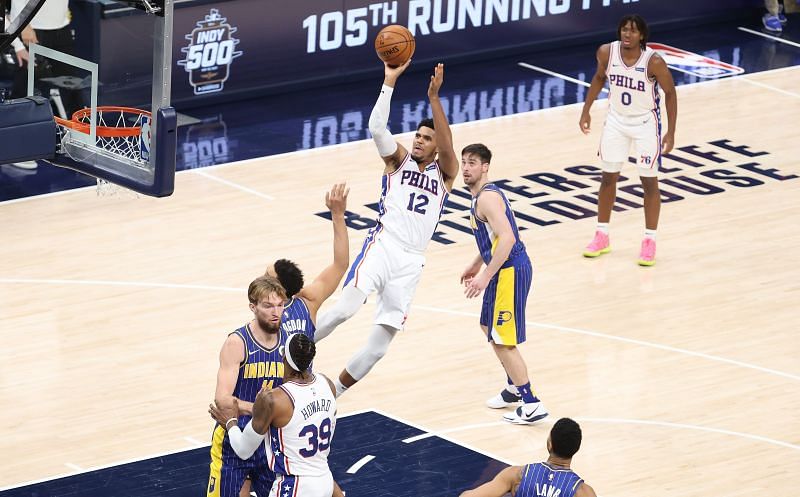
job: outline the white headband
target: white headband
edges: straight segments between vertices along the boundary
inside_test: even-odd
[[[285,350],[284,355],[287,362],[295,371],[302,372],[297,366],[294,360],[291,356],[290,349],[290,345],[295,336],[299,335],[299,333],[296,333],[289,335],[286,344],[284,348]]]

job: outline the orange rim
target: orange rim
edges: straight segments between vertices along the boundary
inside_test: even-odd
[[[85,108],[74,112],[71,120],[67,120],[54,116],[55,122],[60,125],[85,134],[90,134],[90,125],[85,121],[90,119],[91,108]],[[138,136],[141,132],[141,127],[111,127],[97,125],[95,134],[99,137],[127,137]],[[115,112],[144,115],[151,118],[151,113],[143,110],[134,108],[117,106],[97,106],[98,112]]]

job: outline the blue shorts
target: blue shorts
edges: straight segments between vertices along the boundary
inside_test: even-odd
[[[480,324],[488,328],[488,340],[499,345],[514,346],[525,342],[526,338],[525,311],[527,298],[531,287],[533,274],[532,265],[528,257],[524,257],[510,265],[499,270],[490,281],[484,292],[480,320]]]
[[[218,424],[214,430],[211,448],[211,455],[210,474],[207,489],[207,497],[238,497],[245,479],[249,477],[252,483],[251,490],[259,497],[267,497],[275,479],[274,473],[269,469],[264,444],[260,444],[257,450],[250,458],[243,460],[238,457],[231,446],[225,429]]]

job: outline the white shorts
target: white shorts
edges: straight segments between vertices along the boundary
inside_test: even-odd
[[[598,154],[602,162],[602,171],[610,173],[619,173],[624,163],[628,161],[631,145],[633,145],[639,175],[643,177],[656,177],[661,161],[661,128],[660,117],[654,112],[640,116],[621,116],[613,112],[609,112],[604,127]]]
[[[283,497],[287,495],[294,497],[330,497],[333,492],[333,485],[334,481],[331,472],[321,476],[289,476],[277,475],[268,497]]]
[[[420,252],[406,248],[381,229],[370,231],[359,254],[355,259],[347,275],[345,286],[353,285],[367,295],[377,291],[375,320],[376,324],[387,325],[397,329],[402,329],[416,288],[419,282],[425,262],[424,255]]]

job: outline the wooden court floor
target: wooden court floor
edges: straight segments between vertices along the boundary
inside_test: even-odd
[[[583,426],[585,440],[573,466],[602,496],[753,495],[792,493],[800,470],[800,255],[800,162],[800,139],[793,124],[800,115],[799,69],[786,69],[679,88],[678,146],[661,177],[664,194],[656,267],[640,268],[635,263],[643,227],[643,211],[636,208],[636,172],[630,168],[618,194],[628,207],[612,216],[612,253],[594,261],[580,256],[594,229],[591,198],[598,185],[585,167],[594,164],[606,104],[593,108],[594,132],[586,138],[578,130],[579,105],[454,126],[456,149],[480,140],[496,152],[489,177],[506,180],[537,273],[528,306],[528,341],[522,348],[534,385],[554,419],[574,416]],[[218,353],[225,335],[250,318],[244,289],[274,259],[289,256],[313,276],[331,259],[331,226],[322,216],[324,192],[333,182],[348,181],[354,224],[375,214],[367,205],[377,201],[381,164],[371,142],[360,142],[178,174],[175,194],[168,199],[98,198],[92,188],[0,204],[3,239],[0,261],[0,428],[4,458],[0,487],[209,443],[212,426],[205,409],[213,395]],[[550,421],[530,428],[505,424],[483,402],[504,384],[504,375],[478,328],[479,300],[465,300],[457,277],[475,253],[474,241],[457,227],[466,225],[464,210],[453,208],[442,217],[440,241],[430,244],[424,273],[405,329],[371,375],[340,399],[340,413],[375,407],[512,463],[542,460]],[[319,371],[336,374],[366,338],[374,309],[372,301],[320,345],[316,364]],[[365,230],[350,229],[351,258],[359,251]]]

